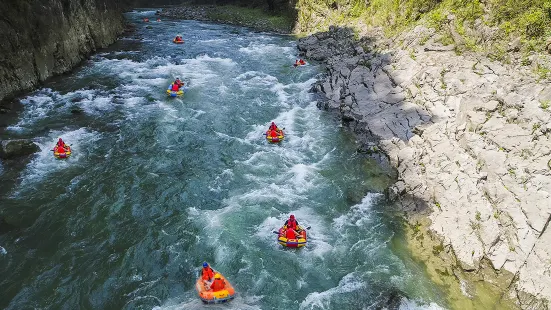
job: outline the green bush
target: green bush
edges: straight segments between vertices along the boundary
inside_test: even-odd
[[[521,28],[519,29],[524,30],[525,35],[532,38],[541,36],[545,33],[545,29],[547,22],[548,24],[548,19],[546,15],[541,9],[534,9],[525,13],[519,18],[519,24]]]

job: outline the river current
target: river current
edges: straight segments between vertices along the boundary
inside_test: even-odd
[[[24,163],[0,163],[0,214],[18,228],[0,236],[0,309],[382,309],[439,309],[446,306],[442,292],[426,278],[422,267],[411,261],[403,250],[393,247],[400,221],[390,214],[382,191],[390,180],[378,165],[358,152],[354,139],[331,114],[319,110],[309,89],[323,69],[314,62],[296,69],[291,66],[298,54],[293,37],[256,33],[244,28],[191,21],[171,20],[155,21],[154,11],[132,11],[126,17],[137,25],[137,30],[95,55],[73,73],[54,79],[21,98],[21,111],[10,119],[0,138],[32,138],[43,150]],[[226,305],[205,305],[199,300],[194,285],[203,260],[224,274],[237,290],[237,297]],[[278,244],[274,233],[290,214],[295,214],[300,224],[311,227],[307,247],[296,250],[286,249]],[[273,120],[288,133],[282,144],[268,144],[262,134]],[[72,145],[73,156],[66,160],[55,160],[50,150],[59,136]],[[167,98],[165,89],[177,76],[187,84],[184,98]],[[172,44],[174,35],[181,34],[186,44]]]

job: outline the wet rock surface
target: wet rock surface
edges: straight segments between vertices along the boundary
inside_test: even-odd
[[[245,13],[225,11],[224,7],[213,5],[187,5],[183,4],[178,6],[164,8],[160,11],[157,11],[156,14],[163,18],[167,17],[172,18],[205,21],[209,21],[252,28],[258,31],[262,31],[285,34],[289,34],[292,30],[290,25],[287,26],[283,25],[273,24],[267,19],[257,17],[255,18],[244,16]],[[282,11],[288,4],[283,1],[279,7]]]
[[[349,29],[336,28],[298,40],[298,47],[306,57],[324,62],[327,68],[327,75],[312,88],[325,97],[319,107],[339,112],[343,121],[355,131],[362,142],[383,152],[398,172],[398,180],[389,190],[390,197],[395,199],[409,215],[423,215],[431,218],[430,229],[442,238],[444,248],[453,253],[463,271],[478,272],[487,267],[513,274],[503,288],[524,309],[547,309],[551,295],[551,231],[547,228],[551,217],[551,137],[551,85],[546,81],[541,81],[526,67],[504,65],[475,55],[457,55],[452,47],[439,45],[432,30],[420,26],[409,32],[403,33],[392,42],[374,39],[372,43],[355,42]],[[488,260],[490,267],[481,266],[481,260]],[[369,51],[378,44],[386,49]]]
[[[23,156],[29,155],[34,153],[40,151],[40,147],[33,142],[29,140],[23,139],[16,140],[8,140],[0,141],[0,159],[10,159]]]

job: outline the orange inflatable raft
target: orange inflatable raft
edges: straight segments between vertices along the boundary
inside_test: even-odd
[[[201,300],[205,303],[209,304],[222,303],[227,302],[235,298],[235,290],[226,278],[221,274],[221,278],[225,283],[225,289],[215,292],[210,289],[210,283],[206,285],[200,276],[196,282],[196,289],[198,293]]]

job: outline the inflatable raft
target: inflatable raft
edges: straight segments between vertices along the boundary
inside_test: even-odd
[[[64,149],[62,152],[56,145],[54,148],[54,157],[60,159],[68,158],[71,154],[71,150],[70,146],[66,145],[65,144]]]
[[[200,276],[196,282],[196,289],[198,293],[200,298],[203,302],[208,304],[223,303],[234,299],[235,295],[235,291],[231,284],[227,280],[222,274],[221,278],[225,283],[225,289],[215,292],[210,289],[210,284],[205,284]]]
[[[178,44],[182,44],[185,42],[182,40],[183,41],[179,41],[173,40],[173,43]]]
[[[184,95],[184,91],[183,88],[179,88],[181,89],[177,91],[172,91],[172,85],[174,84],[170,84],[167,90],[167,95],[171,96],[172,97],[182,96]]]
[[[282,246],[296,248],[305,246],[307,242],[306,230],[304,229],[299,225],[298,227],[299,229],[300,238],[296,239],[286,239],[285,234],[286,226],[281,227],[278,232],[279,232],[278,237],[278,243],[282,245]]]
[[[284,139],[285,134],[284,134],[283,130],[279,129],[277,131],[278,135],[273,137],[272,135],[271,137],[271,130],[266,131],[266,138],[269,142],[273,143],[277,143],[283,141]]]

